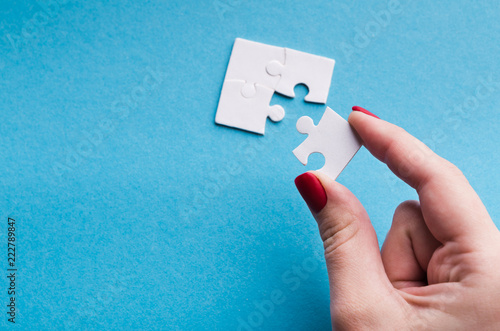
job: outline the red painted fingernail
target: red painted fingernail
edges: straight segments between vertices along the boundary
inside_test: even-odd
[[[374,117],[378,119],[380,119],[379,117],[367,110],[361,107],[357,106],[353,106],[352,109],[354,111],[358,111],[363,113]]]
[[[317,177],[311,173],[307,172],[295,178],[295,184],[299,192],[311,210],[316,213],[320,212],[323,209],[327,202],[327,198],[326,193],[321,183]]]

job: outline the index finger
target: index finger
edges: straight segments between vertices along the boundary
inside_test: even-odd
[[[349,122],[362,139],[365,146],[376,158],[385,163],[396,175],[415,189],[419,196],[422,212],[427,226],[436,239],[443,243],[450,241],[470,242],[472,240],[476,243],[481,242],[492,230],[497,231],[495,226],[482,202],[460,170],[450,162],[438,156],[424,144],[401,128],[383,120],[355,111],[349,117]]]

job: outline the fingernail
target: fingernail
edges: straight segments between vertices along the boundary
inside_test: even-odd
[[[317,177],[311,173],[307,172],[295,178],[295,184],[299,192],[311,210],[316,213],[320,212],[323,209],[327,202],[327,198],[326,193],[321,183]]]
[[[378,119],[380,119],[379,117],[365,109],[361,107],[357,106],[353,106],[352,109],[354,111],[358,111],[363,113],[369,115]]]

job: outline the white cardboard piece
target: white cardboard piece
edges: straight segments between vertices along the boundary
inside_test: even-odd
[[[245,97],[241,92],[246,82],[242,80],[226,80],[223,85],[216,116],[216,123],[264,135],[267,116],[274,122],[283,120],[285,112],[281,106],[277,105],[270,106],[269,104],[275,91],[259,84],[255,84],[255,95],[250,98]]]
[[[254,84],[259,84],[274,90],[280,79],[278,76],[272,76],[267,73],[266,66],[273,61],[283,64],[285,63],[285,48],[268,45],[239,38],[236,38],[232,51],[230,59],[226,73],[225,80],[241,80],[246,81],[245,92],[247,97],[251,97],[255,92]]]
[[[289,97],[295,97],[294,89],[297,84],[304,84],[308,87],[309,91],[308,95],[303,100],[310,102],[325,104],[327,100],[334,68],[335,60],[286,48],[285,51],[285,61],[284,65],[278,61],[272,61],[265,67],[270,76],[280,76],[280,80],[274,89],[279,93]]]
[[[301,163],[306,165],[309,155],[316,152],[323,154],[325,161],[325,165],[319,170],[335,180],[358,151],[362,145],[361,141],[348,122],[335,112],[331,108],[327,107],[319,123],[315,126],[312,119],[306,116],[299,118],[296,125],[298,131],[303,134],[308,134],[308,138],[292,152]]]
[[[294,98],[294,87],[301,82],[309,87],[309,93],[304,100],[309,102],[326,103],[333,72],[334,61],[329,59],[305,53],[237,38],[233,47],[220,98],[215,121],[219,124],[264,135],[266,118],[270,117],[272,121],[281,121],[285,115],[282,106],[268,106],[275,91]],[[286,59],[289,54],[290,60]],[[240,89],[236,90],[237,85]]]

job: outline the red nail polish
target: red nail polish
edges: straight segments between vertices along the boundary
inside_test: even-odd
[[[363,113],[369,115],[378,119],[380,119],[379,117],[365,109],[361,107],[357,106],[353,106],[352,109],[354,111],[358,111]]]
[[[317,177],[311,173],[306,172],[295,179],[295,184],[299,192],[311,210],[316,213],[320,212],[323,209],[327,202],[327,198],[326,193],[321,183]]]

